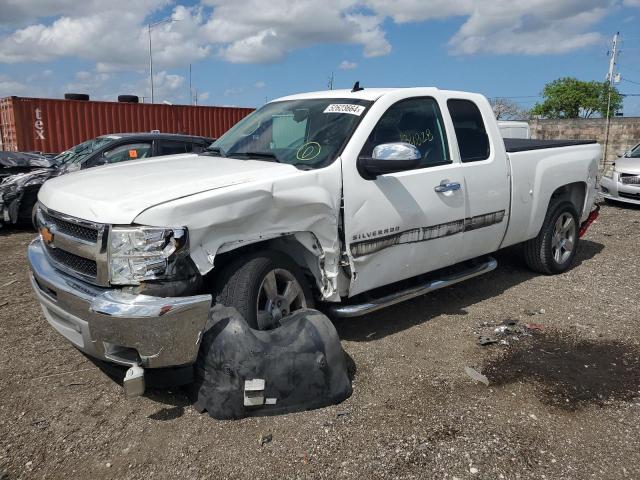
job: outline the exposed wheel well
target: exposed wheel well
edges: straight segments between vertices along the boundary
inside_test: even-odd
[[[222,253],[215,255],[214,267],[204,278],[206,287],[212,286],[217,274],[220,272],[231,262],[242,256],[253,254],[260,251],[271,250],[275,250],[280,252],[292,260],[301,270],[307,279],[313,294],[316,298],[320,298],[320,286],[317,284],[322,275],[320,271],[319,258],[322,253],[319,245],[315,246],[314,252],[310,251],[293,233],[279,237],[254,243],[244,246]]]
[[[586,185],[582,182],[575,182],[560,187],[554,191],[549,202],[548,208],[551,208],[552,205],[562,200],[566,200],[572,203],[578,213],[579,219],[580,219],[583,213],[586,196]]]

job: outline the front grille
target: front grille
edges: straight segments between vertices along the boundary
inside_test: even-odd
[[[47,252],[52,259],[63,267],[65,267],[83,275],[93,278],[97,277],[97,265],[95,261],[87,259],[66,251],[55,248],[50,248],[49,246],[45,246]]]
[[[620,197],[626,198],[634,200],[640,200],[640,193],[635,194],[631,193],[621,192],[619,191],[618,193]]]
[[[635,185],[640,185],[640,176],[636,175],[626,174],[621,174],[620,177],[620,181],[622,184]]]
[[[92,243],[97,243],[98,235],[98,230],[90,227],[77,224],[54,216],[43,210],[41,212],[46,225],[51,226],[55,226],[56,230],[73,237]]]
[[[39,225],[49,230],[41,229],[41,237],[46,248],[46,253],[53,266],[92,284],[104,286],[108,286],[109,282],[108,273],[107,256],[103,240],[108,237],[108,226],[80,219],[50,210],[40,204],[38,218]]]

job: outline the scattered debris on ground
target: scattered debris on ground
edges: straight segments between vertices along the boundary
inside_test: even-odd
[[[467,366],[464,370],[467,375],[472,379],[477,382],[483,383],[487,386],[489,385],[489,381],[487,377],[476,370],[472,368]]]
[[[0,230],[0,272],[6,273],[0,285],[14,279],[18,282],[0,290],[0,329],[0,379],[0,480],[77,478],[132,480],[142,478],[218,478],[372,479],[516,479],[611,480],[640,478],[640,408],[638,314],[640,307],[637,242],[640,235],[640,209],[606,206],[579,247],[575,268],[559,276],[534,275],[525,268],[517,252],[499,252],[497,270],[482,276],[361,318],[334,322],[349,358],[354,392],[344,403],[322,409],[279,416],[217,421],[196,411],[182,390],[150,390],[145,396],[126,400],[120,386],[100,371],[48,325],[30,289],[25,249],[35,233],[8,227]],[[493,331],[506,319],[515,320],[524,333],[500,336]],[[463,370],[466,365],[487,378],[489,386],[476,382]],[[500,342],[478,347],[478,336],[492,337]],[[271,441],[263,444],[262,437],[271,434]]]

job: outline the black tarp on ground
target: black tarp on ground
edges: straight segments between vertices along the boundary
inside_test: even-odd
[[[281,414],[324,407],[342,402],[352,394],[352,388],[348,370],[347,359],[334,326],[326,316],[315,310],[300,310],[285,318],[279,327],[266,331],[252,330],[235,309],[216,305],[212,310],[202,341],[195,369],[195,380],[190,394],[198,411],[206,411],[213,417],[219,419],[235,419],[250,416]],[[249,392],[257,402],[252,406],[247,406],[247,381],[265,386],[262,391]]]

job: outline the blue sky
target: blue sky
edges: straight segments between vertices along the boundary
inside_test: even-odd
[[[188,70],[191,63],[193,84],[201,104],[256,106],[276,97],[302,91],[325,89],[333,71],[335,88],[350,87],[356,79],[366,86],[425,86],[476,91],[491,97],[511,97],[525,108],[533,105],[546,82],[567,75],[586,80],[603,80],[608,66],[607,52],[612,35],[620,30],[622,43],[618,69],[624,80],[617,86],[622,93],[640,94],[640,0],[495,0],[487,3],[480,0],[297,0],[204,0],[200,2],[175,2],[167,0],[110,0],[0,0],[0,95],[60,97],[66,92],[89,93],[95,99],[111,100],[123,92],[149,96],[148,39],[145,25],[171,16],[181,21],[157,26],[152,33],[154,58],[156,102],[189,103]],[[640,96],[625,98],[624,115],[640,117]]]

